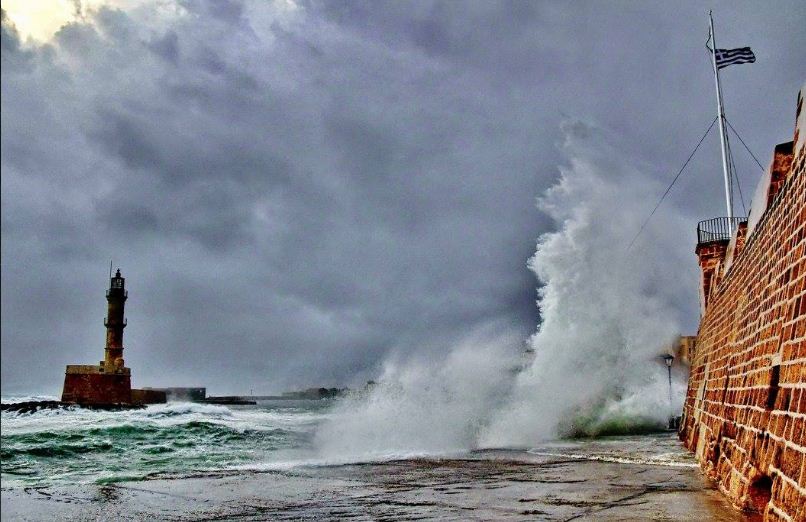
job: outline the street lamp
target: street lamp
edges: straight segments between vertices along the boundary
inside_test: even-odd
[[[669,393],[669,404],[670,412],[669,425],[671,429],[674,424],[674,419],[672,401],[672,392],[671,369],[672,365],[675,357],[670,354],[666,354],[661,356],[666,364],[668,373]]]

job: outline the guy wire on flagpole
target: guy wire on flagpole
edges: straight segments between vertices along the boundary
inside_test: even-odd
[[[758,159],[755,155],[749,148],[747,145],[727,118],[724,118],[728,126],[733,132],[747,151],[753,159],[763,172],[764,168]]]
[[[740,181],[732,153],[732,150],[729,133],[726,132],[725,138],[726,154],[728,159],[730,179],[731,179],[731,204],[733,201],[733,183],[734,181],[739,192],[740,200],[744,215],[746,216],[747,213],[741,188]],[[728,122],[727,118],[723,116],[725,124]]]
[[[711,130],[718,119],[715,117],[691,153],[658,201],[653,209],[644,221],[636,234],[628,245],[627,251],[629,251],[646,226],[649,221],[655,213],[687,166]]]
[[[747,210],[746,208],[740,181],[739,175],[738,175],[735,163],[730,146],[728,143],[728,155],[730,163],[733,179],[735,179],[737,188],[739,193],[741,206],[742,206],[743,216],[747,216]]]
[[[726,147],[724,119],[724,113],[719,76],[719,71],[716,60],[716,46],[712,11],[709,11],[709,20],[712,62],[715,78],[715,83],[717,98],[719,127],[720,133],[720,139],[725,187],[726,203],[728,218],[733,217],[731,180],[728,169],[728,163],[726,155]],[[732,224],[732,218],[728,221]]]

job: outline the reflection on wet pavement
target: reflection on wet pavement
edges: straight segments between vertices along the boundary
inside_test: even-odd
[[[116,518],[126,520],[154,519],[184,521],[199,520],[432,520],[676,520],[748,521],[753,519],[731,508],[721,495],[707,484],[671,436],[663,436],[561,443],[529,452],[492,450],[472,453],[460,458],[418,459],[333,466],[306,466],[274,471],[227,471],[177,479],[165,478],[100,487],[80,487],[41,492],[3,489],[4,515],[42,519],[56,517],[79,519]],[[663,459],[653,458],[669,449]]]

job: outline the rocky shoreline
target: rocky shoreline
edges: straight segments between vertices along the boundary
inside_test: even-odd
[[[59,401],[27,401],[15,403],[4,403],[0,404],[0,411],[24,414],[30,414],[41,410],[50,409],[84,408],[84,409],[110,411],[118,411],[138,409],[144,409],[144,405],[112,403],[106,404],[97,404],[81,405]]]

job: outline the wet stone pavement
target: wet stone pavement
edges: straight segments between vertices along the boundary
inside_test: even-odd
[[[302,466],[283,470],[226,472],[178,478],[167,477],[102,486],[92,485],[49,488],[2,489],[3,519],[143,520],[150,519],[183,521],[206,520],[548,520],[556,521],[629,520],[677,521],[682,520],[747,521],[760,519],[737,511],[706,481],[692,464],[637,458],[627,459],[617,443],[611,447],[551,448],[546,451],[484,451],[453,459],[418,459],[333,466]]]

